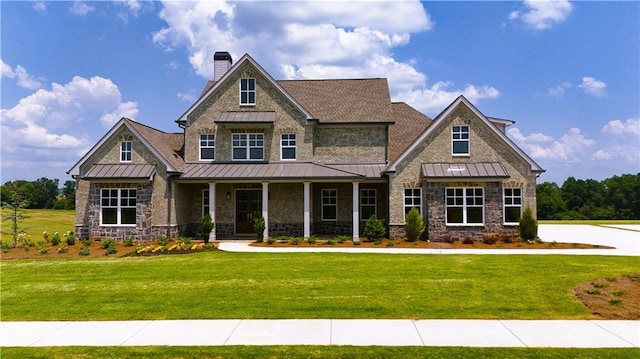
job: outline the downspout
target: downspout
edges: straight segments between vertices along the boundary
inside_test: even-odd
[[[166,236],[171,239],[171,225],[172,207],[173,187],[173,183],[171,180],[171,176],[167,176],[167,191],[168,191],[167,195],[168,199],[167,206],[167,217],[166,232]]]

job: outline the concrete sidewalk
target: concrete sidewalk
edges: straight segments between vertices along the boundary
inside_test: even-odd
[[[313,345],[396,346],[457,346],[480,347],[557,347],[592,348],[640,347],[640,321],[576,320],[411,320],[357,320],[329,319],[305,320],[230,320],[121,321],[85,322],[0,322],[0,346],[36,347],[47,346],[215,346],[238,345]]]

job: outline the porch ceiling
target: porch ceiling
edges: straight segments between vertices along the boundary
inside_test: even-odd
[[[506,178],[510,177],[502,164],[498,162],[486,162],[482,163],[422,163],[422,173],[424,177],[431,178],[444,178],[448,179],[455,178]]]
[[[180,177],[180,179],[203,179],[234,180],[251,179],[255,180],[262,179],[292,179],[301,180],[306,179],[310,180],[321,179],[354,179],[379,178],[383,168],[376,164],[372,165],[331,165],[312,163],[290,162],[279,162],[275,163],[194,163],[186,164],[184,173]]]

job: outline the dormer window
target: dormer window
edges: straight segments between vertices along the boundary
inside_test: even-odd
[[[256,95],[255,78],[241,78],[240,81],[240,105],[256,105]]]
[[[463,126],[452,126],[452,155],[470,155],[470,145],[469,128],[468,124]]]
[[[121,144],[120,149],[120,162],[131,162],[132,160],[132,142],[130,141],[123,141],[119,144]]]

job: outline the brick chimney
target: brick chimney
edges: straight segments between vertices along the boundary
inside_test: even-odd
[[[232,66],[232,59],[231,55],[227,52],[215,52],[214,57],[214,81],[218,81]]]

